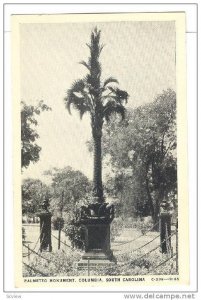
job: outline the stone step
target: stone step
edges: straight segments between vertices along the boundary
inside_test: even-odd
[[[109,257],[102,251],[98,251],[92,250],[94,251],[89,251],[85,253],[84,254],[82,257],[83,260],[108,260]]]
[[[115,262],[108,260],[100,260],[96,259],[90,260],[81,259],[79,262],[75,262],[74,264],[74,268],[78,270],[96,269],[102,268],[115,266]]]

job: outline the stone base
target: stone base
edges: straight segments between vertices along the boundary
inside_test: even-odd
[[[105,253],[103,251],[96,249],[98,250],[89,251],[84,253],[80,261],[75,263],[75,268],[78,270],[87,270],[92,269],[94,270],[99,269],[103,269],[105,268],[114,266],[116,263],[116,261],[112,251]]]
[[[113,254],[111,250],[110,253],[105,253],[101,251],[97,251],[93,250],[91,251],[85,252],[82,257],[82,260],[95,260],[93,261],[98,260],[112,260],[113,258]]]
[[[115,262],[107,259],[94,259],[90,260],[82,259],[80,261],[75,263],[75,267],[78,271],[81,270],[99,270],[103,268],[103,269],[109,267],[115,266]]]

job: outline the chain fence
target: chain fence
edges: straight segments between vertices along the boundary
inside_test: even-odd
[[[165,239],[162,241],[161,241],[159,245],[153,248],[139,257],[133,258],[125,263],[120,263],[120,266],[127,266],[131,264],[136,260],[140,261],[141,260],[146,257],[147,257],[152,253],[158,249],[162,247],[161,246],[165,241],[168,245],[167,246],[167,254],[170,255],[167,259],[162,261],[157,265],[153,267],[149,270],[149,273],[153,272],[161,266],[165,264],[173,258],[176,257],[176,261],[178,258],[178,254],[177,252],[175,253],[173,254],[170,248],[169,242],[171,237],[178,233],[176,229],[172,234],[168,236],[166,235]],[[122,256],[126,254],[132,254],[138,250],[139,250],[146,247],[147,245],[151,243],[159,237],[161,235],[157,235],[157,236],[147,243],[146,243],[140,247],[137,248],[128,252],[128,251],[125,252],[115,256],[117,256],[117,257],[122,255]],[[177,248],[176,247],[176,252],[177,250]],[[176,270],[177,272],[177,267]],[[177,266],[177,263],[176,264]]]
[[[60,243],[64,245],[69,248],[72,248],[72,246],[67,244],[64,242],[60,240]],[[51,236],[55,238],[55,239],[59,241],[59,237],[58,239],[55,235],[51,234]]]
[[[35,272],[35,274],[39,274],[45,277],[49,276],[48,275],[36,269],[32,266],[29,265],[24,262],[23,263],[26,267],[28,269]]]
[[[137,237],[136,238],[129,241],[124,242],[117,245],[112,246],[114,247],[117,247],[123,245],[133,242],[134,242],[142,237],[146,236],[146,234],[152,231],[153,231],[153,229],[160,223],[158,222],[154,224],[155,225],[150,228],[152,229],[150,229]]]
[[[164,241],[160,241],[159,245],[158,245],[150,250],[139,257],[138,255],[130,260],[126,262],[120,263],[122,262],[118,262],[118,259],[126,255],[131,255],[136,252],[143,249],[143,248],[146,249],[146,247],[155,241],[160,237],[160,233],[151,240],[145,243],[139,247],[132,249],[131,251],[127,251],[127,250],[122,253],[116,254],[115,256],[117,259],[117,263],[121,266],[128,266],[135,260],[141,261],[144,257],[147,257],[152,253],[158,249],[161,248],[162,244],[165,242],[167,246],[167,253],[169,256],[167,259],[163,260],[156,266],[149,271],[153,271],[155,270],[161,266],[166,264],[169,261],[174,258],[176,262],[176,266],[178,266],[178,247],[176,247],[176,253],[173,253],[170,243],[170,239],[176,234],[176,238],[178,233],[177,231],[177,227],[176,226],[176,230],[168,236],[167,231],[166,229],[166,233]],[[27,247],[26,243],[30,243],[32,242],[29,242],[23,241],[23,247],[24,247],[29,250],[28,251],[27,255],[23,254],[23,258],[29,257],[27,258],[29,259],[31,255],[36,255],[50,263],[50,262],[55,263],[54,260],[51,260],[45,257],[39,253],[40,249],[40,246],[38,251],[35,251],[36,248],[41,237],[42,228],[41,228],[39,236],[33,248],[30,248],[29,244]],[[143,234],[129,241],[124,242],[117,245],[114,245],[113,248],[122,246],[126,244],[132,243],[138,239],[145,236],[147,233],[151,232],[158,223],[157,222],[154,226]],[[32,270],[35,274],[39,274],[43,276],[47,276],[48,275],[38,270],[32,266],[28,264],[23,261],[24,266],[28,269]],[[72,249],[72,246],[68,245],[67,243],[60,240],[61,243],[66,247]],[[51,233],[51,236],[57,240],[59,240],[56,236]],[[88,263],[88,273],[91,273],[89,272],[90,264],[90,260]],[[40,243],[42,242],[41,240]]]

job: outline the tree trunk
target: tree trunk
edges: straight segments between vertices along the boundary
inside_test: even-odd
[[[164,190],[162,189],[161,191],[160,189],[157,195],[156,194],[155,203],[154,215],[153,219],[155,223],[159,222],[159,221],[160,205],[164,198]],[[158,229],[160,228],[157,225]]]
[[[151,212],[152,217],[154,220],[154,211],[155,213],[153,202],[149,188],[149,185],[148,178],[146,178],[146,187],[147,195],[148,199]]]
[[[158,199],[156,199],[155,204],[155,206],[153,218],[154,224],[158,224],[153,228],[158,231],[159,231],[159,216],[160,208]]]
[[[102,164],[101,145],[101,134],[93,134],[94,148],[94,160],[93,179],[93,195],[99,203],[100,203],[104,202],[103,195],[102,176]]]

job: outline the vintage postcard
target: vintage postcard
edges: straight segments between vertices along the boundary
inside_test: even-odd
[[[189,285],[188,199],[187,170],[186,96],[185,12],[172,13],[85,14],[37,15],[12,15],[12,70],[14,153],[14,169],[15,286],[28,288],[51,287],[71,289],[78,287],[96,287],[100,288],[111,287]]]

